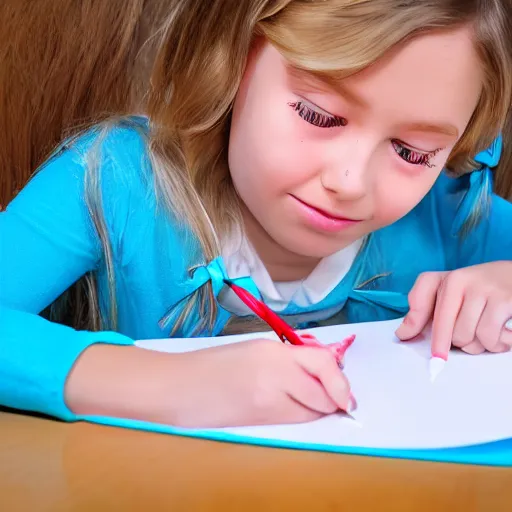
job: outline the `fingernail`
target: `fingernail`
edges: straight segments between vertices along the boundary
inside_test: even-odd
[[[403,341],[404,331],[406,332],[406,328],[404,328],[401,326],[395,331],[395,335],[402,341]]]
[[[414,326],[410,320],[407,320],[407,324],[405,320],[404,319],[404,321],[398,328],[395,332],[395,335],[402,341],[407,341],[414,338]]]
[[[444,354],[439,352],[434,351],[432,354],[432,357],[435,358],[443,359],[445,361],[449,360],[448,359],[448,354]]]
[[[406,322],[408,321],[408,317],[406,316],[403,320],[399,327],[396,329],[395,334],[397,334],[397,335],[405,329],[407,329],[407,325]]]
[[[351,393],[350,393],[348,402],[346,412],[351,413],[357,409],[357,402],[353,394]]]
[[[512,318],[510,319],[505,323],[505,327],[507,330],[511,330],[512,332]]]

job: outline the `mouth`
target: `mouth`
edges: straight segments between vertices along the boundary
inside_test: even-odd
[[[300,214],[309,225],[319,231],[335,232],[340,231],[360,222],[362,220],[340,216],[314,206],[300,199],[295,196],[291,195],[297,206]]]
[[[293,197],[298,201],[308,208],[312,209],[319,213],[327,218],[340,221],[359,222],[359,220],[335,215],[328,212],[303,201],[301,199],[294,197],[296,196],[291,196]]]

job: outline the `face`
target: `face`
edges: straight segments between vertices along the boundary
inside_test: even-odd
[[[478,102],[482,86],[482,70],[472,42],[470,29],[461,28],[450,32],[427,34],[395,49],[379,61],[358,74],[328,85],[291,68],[271,44],[262,41],[253,50],[234,106],[229,147],[229,165],[234,184],[242,200],[246,232],[263,259],[271,252],[316,259],[332,254],[367,234],[396,221],[417,205],[433,185],[455,144],[463,133]]]

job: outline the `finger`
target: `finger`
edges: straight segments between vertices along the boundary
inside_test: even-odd
[[[494,353],[502,353],[509,352],[512,348],[512,346],[509,344],[500,342],[495,348]]]
[[[277,418],[273,416],[271,423],[288,424],[310,422],[325,416],[325,414],[311,409],[297,401],[289,395],[283,402],[279,409],[279,414]],[[269,422],[266,418],[260,423],[268,424]]]
[[[409,311],[404,320],[396,332],[396,336],[403,341],[412,339],[421,333],[431,319],[435,307],[437,291],[441,284],[446,273],[442,272],[428,272],[420,275],[416,281],[408,296],[409,306]]]
[[[294,372],[289,376],[286,389],[288,396],[304,407],[316,412],[323,414],[331,414],[340,408],[331,398],[319,380],[303,369],[301,366],[297,365]]]
[[[296,362],[309,374],[316,378],[321,383],[327,394],[340,409],[347,411],[351,410],[350,399],[350,387],[348,381],[339,368],[335,357],[333,353],[327,350],[315,348],[303,347],[295,347]]]
[[[305,346],[325,349],[331,351],[335,357],[337,361],[339,368],[343,369],[343,361],[344,353],[351,343],[348,342],[349,338],[346,339],[342,342],[329,344],[325,344],[321,342],[312,334],[305,332],[301,331],[297,331],[299,334],[303,344]],[[355,339],[355,335],[353,338]]]
[[[507,334],[507,330],[504,326],[512,314],[512,304],[507,298],[499,297],[491,297],[488,301],[485,309],[482,314],[476,330],[476,337],[481,344],[490,352],[503,352],[505,348],[504,343],[512,337]]]
[[[481,354],[485,352],[485,348],[484,347],[479,341],[474,341],[470,343],[460,349],[468,354],[474,355],[478,355]]]
[[[512,330],[510,330],[506,328],[505,328],[501,331],[499,343],[505,346],[509,349],[511,349],[512,347]],[[505,351],[507,350],[502,350]]]
[[[443,281],[438,291],[432,325],[432,354],[446,359],[451,346],[456,322],[463,303],[464,289],[464,280],[455,272],[450,272]]]
[[[305,346],[320,348],[325,348],[325,345],[320,342],[315,336],[309,333],[300,331],[298,333],[300,336],[301,340]]]
[[[476,338],[476,330],[481,317],[486,305],[487,301],[486,297],[479,296],[465,295],[463,299],[462,306],[457,317],[452,337],[452,343],[455,347],[462,348],[474,342]]]

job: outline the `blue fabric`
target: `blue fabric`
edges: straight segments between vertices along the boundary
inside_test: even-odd
[[[63,393],[65,381],[69,372],[77,359],[84,350],[93,343],[132,344],[131,340],[117,333],[104,331],[100,336],[87,332],[76,332],[68,327],[51,323],[36,315],[7,309],[0,305],[0,405],[28,411],[39,411],[66,420],[73,420],[74,416],[65,403]]]
[[[358,455],[421,460],[443,462],[495,466],[512,466],[512,439],[501,440],[496,442],[458,448],[418,450],[379,449],[346,446],[340,446],[318,443],[303,443],[273,439],[259,438],[237,435],[218,430],[194,430],[172,427],[165,425],[125,419],[88,416],[81,419],[94,423],[111,426],[175,435],[228,442],[302,450],[318,451]]]
[[[469,179],[466,191],[458,207],[452,228],[452,234],[460,234],[466,226],[470,228],[474,226],[466,225],[471,222],[471,215],[475,210],[480,212],[475,219],[476,224],[483,215],[488,207],[488,203],[492,189],[492,171],[499,163],[503,147],[503,143],[502,136],[499,136],[490,147],[476,155],[474,161],[482,167],[472,173],[465,179]]]
[[[63,395],[65,380],[75,361],[86,348],[95,343],[132,344],[135,339],[168,337],[171,323],[189,296],[206,282],[211,282],[216,296],[220,293],[226,273],[221,257],[204,263],[197,242],[191,233],[160,206],[155,193],[151,166],[146,150],[146,126],[143,121],[119,124],[102,138],[93,130],[56,154],[35,176],[0,216],[0,404],[20,409],[45,413],[67,420],[76,419],[66,406]],[[407,295],[419,274],[424,271],[447,270],[493,260],[512,260],[512,204],[493,196],[484,217],[466,237],[454,233],[454,224],[460,215],[461,204],[476,182],[471,176],[455,179],[442,175],[432,190],[412,212],[394,224],[370,236],[347,275],[323,301],[306,309],[290,304],[283,315],[290,315],[334,307],[342,308],[348,322],[376,321],[396,318],[408,312]],[[108,318],[109,310],[106,268],[100,241],[85,200],[86,188],[96,186],[85,169],[95,163],[100,179],[97,188],[112,252],[118,307],[118,332],[80,332],[45,321],[37,315],[86,272],[96,272],[103,315]],[[183,337],[210,334],[205,332],[194,333],[199,317],[194,312],[176,336]],[[220,308],[213,335],[219,334],[229,318],[229,313]],[[258,296],[254,281],[248,275],[235,281]],[[491,167],[495,153],[489,152],[482,164]]]

